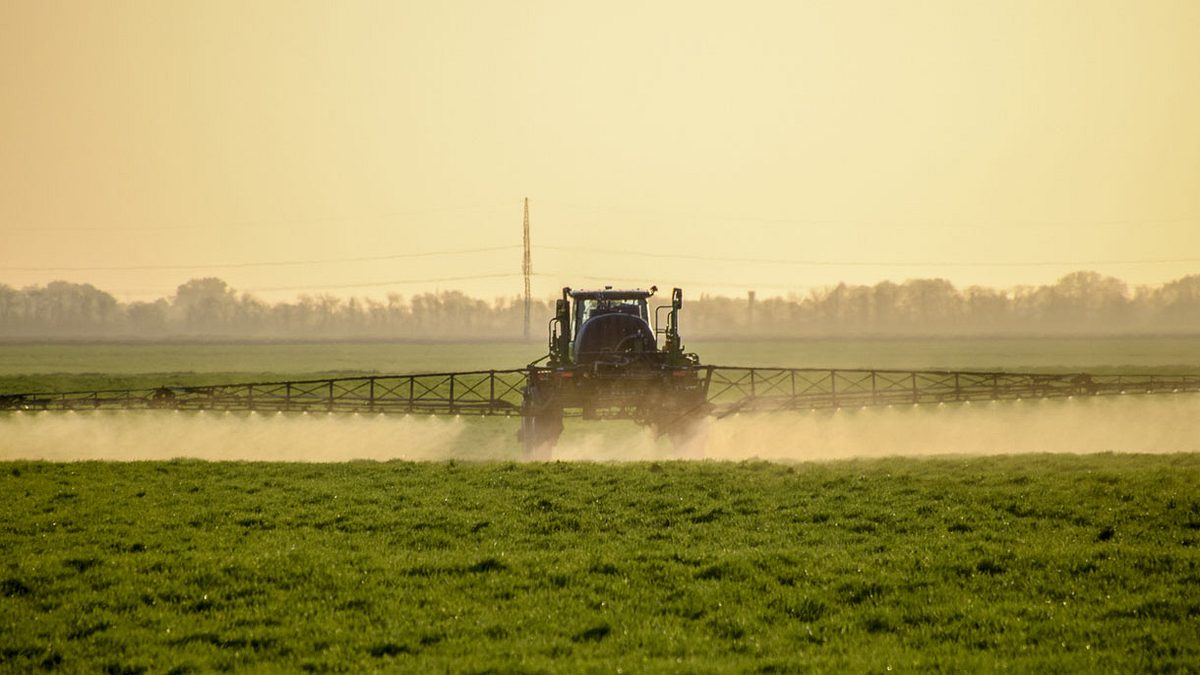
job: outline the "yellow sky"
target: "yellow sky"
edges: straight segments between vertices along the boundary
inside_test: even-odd
[[[364,295],[456,288],[487,297],[519,293],[520,277],[460,278],[520,272],[521,198],[531,198],[535,247],[537,291],[637,280],[701,292],[784,294],[836,282],[941,276],[961,285],[1043,283],[1082,266],[1147,284],[1200,271],[1200,2],[1055,0],[716,3],[123,1],[96,3],[8,0],[0,5],[0,283],[19,286],[56,279],[91,282],[129,300],[166,295],[188,277],[215,275],[270,299],[319,292]],[[477,252],[405,258],[395,256],[465,250]]]

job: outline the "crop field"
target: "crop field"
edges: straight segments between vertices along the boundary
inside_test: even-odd
[[[4,567],[0,572],[0,650],[7,668],[179,672],[245,667],[337,671],[740,671],[1037,670],[1082,671],[1194,670],[1200,655],[1200,457],[1182,456],[1034,456],[928,460],[865,460],[818,464],[721,463],[545,464],[377,463],[301,464],[172,462],[54,464],[14,462],[1,466]]]
[[[703,462],[628,424],[570,423],[553,463],[520,463],[513,420],[213,413],[7,413],[0,421],[0,671],[201,672],[242,668],[275,671],[624,672],[1195,671],[1200,665],[1200,452],[1194,427],[1200,396],[1183,395],[746,417],[713,423]],[[541,344],[0,344],[0,392],[215,383],[334,374],[391,373],[519,366],[541,355]],[[706,362],[744,365],[1200,373],[1199,338],[1116,338],[1109,340],[869,340],[692,344]]]

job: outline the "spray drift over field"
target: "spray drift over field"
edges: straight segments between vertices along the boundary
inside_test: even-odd
[[[742,415],[707,422],[694,443],[681,449],[634,425],[570,421],[553,458],[571,461],[624,461],[678,459],[817,461],[860,457],[1115,452],[1142,453],[1200,452],[1200,438],[1195,425],[1200,416],[1200,396],[1185,394],[1173,396],[1127,396],[1048,401],[1043,400]],[[214,460],[325,462],[356,460],[519,460],[515,420],[374,415],[146,412],[16,413],[0,416],[0,460],[31,459],[58,461],[103,460],[160,460],[184,457]]]

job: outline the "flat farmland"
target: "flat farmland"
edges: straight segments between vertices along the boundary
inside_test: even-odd
[[[3,565],[0,571],[0,654],[10,670],[56,669],[117,672],[187,672],[237,668],[356,672],[379,670],[475,672],[729,672],[993,670],[1046,671],[1190,671],[1200,662],[1200,457],[1182,456],[1030,456],[923,460],[888,459],[785,465],[766,463],[380,463],[302,464],[173,462],[49,464],[14,461],[0,465]]]
[[[731,418],[712,425],[706,461],[682,461],[673,447],[628,425],[570,424],[552,463],[520,463],[513,420],[185,413],[9,414],[0,419],[0,661],[5,669],[123,672],[292,671],[606,672],[1195,671],[1200,663],[1200,457],[1196,442],[1197,396],[1183,395]],[[0,392],[215,383],[345,374],[421,372],[519,366],[540,356],[541,344],[330,343],[326,344],[0,344]],[[1108,340],[895,340],[693,343],[708,364],[1200,373],[1200,338],[1121,338]]]

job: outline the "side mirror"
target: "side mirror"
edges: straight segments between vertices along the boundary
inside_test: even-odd
[[[682,289],[678,288],[674,288],[672,295],[672,305],[673,309],[677,310],[682,307]]]
[[[569,321],[569,303],[564,299],[556,299],[556,307],[555,314],[558,319],[565,323]]]

